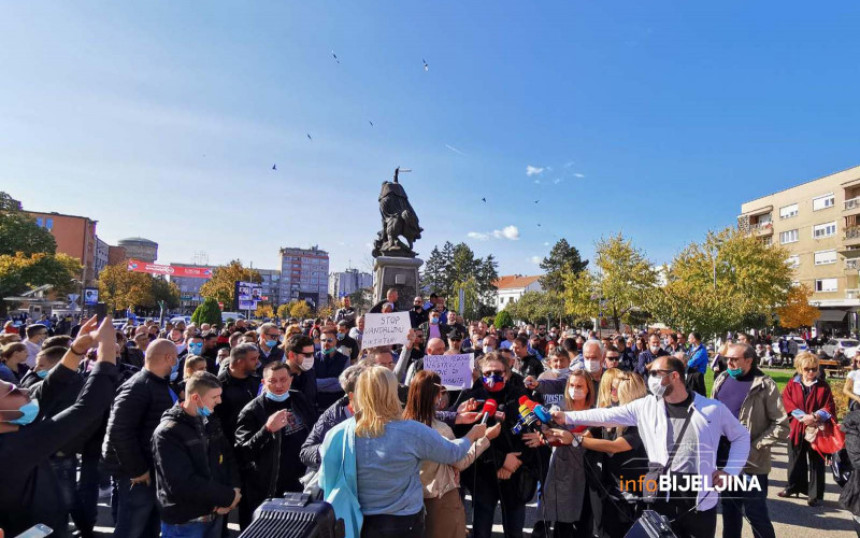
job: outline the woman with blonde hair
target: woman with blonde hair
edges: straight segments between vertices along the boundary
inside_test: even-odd
[[[470,466],[478,456],[488,449],[491,441],[501,433],[501,422],[486,431],[486,435],[473,444],[466,456],[452,465],[445,465],[431,461],[424,461],[421,466],[420,476],[424,489],[424,503],[426,511],[426,523],[425,534],[426,538],[465,538],[466,532],[465,512],[460,495],[459,472]],[[404,419],[417,421],[431,427],[444,437],[451,440],[455,439],[453,430],[446,424],[436,418],[435,414],[446,399],[439,375],[433,371],[423,370],[417,373],[410,384]]]
[[[824,459],[811,445],[806,435],[820,435],[828,428],[836,427],[836,409],[829,383],[819,378],[819,359],[810,352],[801,352],[795,358],[796,375],[787,383],[782,395],[784,407],[789,416],[788,469],[788,480],[785,488],[778,493],[778,497],[787,497],[801,493],[808,493],[807,503],[811,506],[815,506],[823,499],[825,480],[825,470]]]
[[[413,420],[404,420],[398,396],[398,382],[393,372],[384,367],[372,366],[360,375],[356,384],[354,400],[355,416],[338,425],[327,434],[321,450],[322,460],[320,483],[327,501],[333,505],[339,518],[344,518],[347,538],[371,538],[397,536],[404,538],[421,538],[425,532],[423,490],[419,474],[420,465],[425,460],[451,465],[465,457],[472,443],[486,435],[486,425],[475,425],[464,438],[449,441],[429,427]]]
[[[601,379],[598,391],[597,406],[601,408],[610,407],[617,404],[618,399],[616,394],[613,401],[613,391],[617,391],[619,378],[628,373],[618,368],[609,368],[604,373]]]

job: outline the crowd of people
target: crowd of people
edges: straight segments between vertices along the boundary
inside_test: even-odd
[[[109,317],[99,323],[93,318],[62,331],[38,322],[18,329],[7,323],[0,340],[0,458],[8,464],[0,477],[0,528],[13,537],[37,523],[47,524],[57,536],[94,536],[99,496],[108,496],[117,537],[215,537],[226,535],[228,519],[246,529],[263,500],[295,491],[329,501],[351,537],[427,536],[434,538],[464,538],[468,531],[464,498],[471,497],[472,538],[490,538],[499,507],[506,538],[522,538],[527,504],[538,496],[538,518],[532,537],[623,537],[646,508],[666,516],[677,536],[714,536],[720,504],[724,537],[739,536],[745,520],[758,537],[775,536],[766,501],[773,444],[789,442],[789,481],[780,496],[805,494],[811,506],[823,499],[824,460],[815,447],[815,435],[831,435],[837,419],[834,401],[815,354],[797,353],[796,374],[783,391],[758,366],[761,358],[746,337],[733,340],[711,355],[699,334],[615,334],[604,338],[592,331],[540,324],[498,328],[448,312],[443,297],[415,297],[409,310],[412,327],[405,346],[362,348],[364,318],[346,300],[332,318],[254,324],[241,320],[220,326],[147,322],[115,330]],[[470,354],[476,358],[470,386],[446,387],[438,373],[424,368],[426,356]],[[706,487],[694,492],[644,490],[642,483],[663,475],[701,478]],[[734,477],[754,480],[760,487],[723,494],[706,486],[724,486]],[[370,313],[398,311],[399,297],[393,288]],[[704,376],[709,368],[716,373],[711,395],[706,395]]]

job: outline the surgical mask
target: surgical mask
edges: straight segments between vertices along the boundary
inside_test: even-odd
[[[38,371],[34,373],[41,379],[45,379],[46,378],[48,374],[48,370],[41,370],[43,371]]]
[[[600,365],[600,361],[596,360],[584,360],[584,370],[589,373],[599,372],[601,369]]]
[[[273,346],[277,345],[277,340],[266,340],[266,346],[270,348],[275,347]]]
[[[192,343],[188,345],[188,346],[190,353],[194,355],[200,355],[202,351],[203,345],[202,343]]]
[[[502,390],[505,386],[505,382],[504,377],[500,375],[495,374],[488,376],[482,376],[482,382],[489,392],[498,392]]]
[[[18,410],[23,414],[20,418],[8,421],[11,424],[22,425],[27,425],[33,422],[38,416],[40,408],[38,399],[33,399],[23,405]]]
[[[735,379],[739,377],[743,374],[743,372],[742,368],[735,368],[737,369],[728,368],[727,371],[730,376]]]
[[[174,381],[176,380],[178,376],[179,362],[180,361],[176,360],[171,370],[170,375],[170,381]]]
[[[212,410],[207,407],[202,405],[198,405],[197,407],[197,411],[198,415],[204,418],[211,416]]]
[[[650,391],[657,399],[661,399],[665,393],[669,385],[663,385],[661,376],[649,376],[648,381],[648,387]]]
[[[483,348],[486,353],[490,353],[494,351],[494,347],[492,346],[484,346],[484,348]]]
[[[581,400],[585,398],[586,394],[584,389],[575,387],[569,387],[569,393],[570,397],[574,400]]]
[[[439,323],[439,319],[437,318],[431,318],[430,321],[430,323],[434,325],[438,325]]]
[[[283,394],[279,395],[274,394],[270,392],[266,391],[265,396],[269,399],[276,402],[282,402],[286,401],[289,397],[289,390]]]
[[[312,357],[304,357],[302,361],[299,366],[299,368],[303,371],[307,371],[311,370],[314,366],[314,358]]]
[[[344,333],[337,333],[336,337],[338,341],[342,341],[346,336],[346,334]]]
[[[652,354],[656,354],[659,352],[660,348],[659,346],[650,346],[649,349],[650,350]]]
[[[336,350],[337,349],[333,347],[331,348],[330,348],[322,350],[322,354],[325,355],[329,355],[335,352]]]

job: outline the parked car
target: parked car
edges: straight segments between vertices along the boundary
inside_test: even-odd
[[[844,338],[834,338],[826,341],[826,343],[822,346],[821,350],[830,357],[833,357],[838,349],[841,350],[845,357],[853,358],[860,345],[860,341],[854,339]]]
[[[800,337],[791,335],[791,336],[783,337],[787,340],[792,340],[796,342],[798,349],[798,353],[808,351],[810,350],[808,343]],[[779,343],[780,338],[775,338],[771,346],[773,353],[777,355],[780,354]]]

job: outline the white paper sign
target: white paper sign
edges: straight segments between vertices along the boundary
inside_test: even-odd
[[[461,354],[457,355],[426,355],[423,360],[424,370],[429,370],[437,373],[440,377],[443,385],[449,389],[467,389],[471,387],[473,382],[472,376],[472,372],[474,368],[474,354]]]
[[[365,314],[364,318],[365,324],[365,328],[362,337],[361,349],[400,344],[406,344],[408,340],[408,334],[411,327],[409,312],[393,312],[395,313]]]

